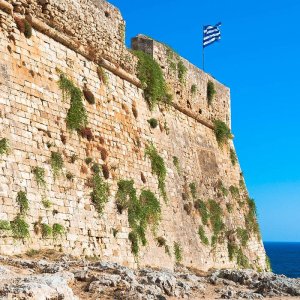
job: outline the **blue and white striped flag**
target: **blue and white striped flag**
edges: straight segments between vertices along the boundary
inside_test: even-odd
[[[208,25],[203,27],[203,48],[221,39],[221,33],[219,27],[220,25],[221,27],[221,22],[220,22],[215,25],[216,26]]]

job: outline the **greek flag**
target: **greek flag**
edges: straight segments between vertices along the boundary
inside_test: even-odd
[[[203,27],[203,48],[221,39],[221,33],[219,27],[220,25],[221,27],[221,22],[220,22],[215,25],[216,26],[208,25]]]

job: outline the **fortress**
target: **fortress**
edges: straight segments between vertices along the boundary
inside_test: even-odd
[[[249,267],[266,271],[268,264],[256,221],[254,202],[249,197],[231,139],[228,133],[224,142],[222,133],[231,127],[230,92],[228,88],[175,53],[171,48],[148,37],[140,35],[132,39],[132,52],[124,44],[125,23],[118,9],[103,0],[0,0],[0,243],[0,254],[13,255],[32,250],[53,249],[77,256],[94,257],[132,267],[145,266],[173,268],[176,263],[197,269]],[[144,83],[150,78],[142,78],[143,68],[158,67],[162,71],[145,74],[159,77]],[[166,99],[159,98],[155,106],[153,92],[159,91],[149,83],[165,89]],[[150,55],[157,64],[149,62]]]

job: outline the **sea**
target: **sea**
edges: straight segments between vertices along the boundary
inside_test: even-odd
[[[282,274],[292,278],[300,278],[300,242],[264,242],[265,249],[268,256],[269,256],[273,272],[277,274]]]

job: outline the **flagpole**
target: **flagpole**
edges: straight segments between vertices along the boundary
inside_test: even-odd
[[[204,55],[204,25],[203,28],[203,32],[202,30],[203,34],[202,49],[202,58],[203,72],[205,70],[205,66],[204,59],[205,58]]]

